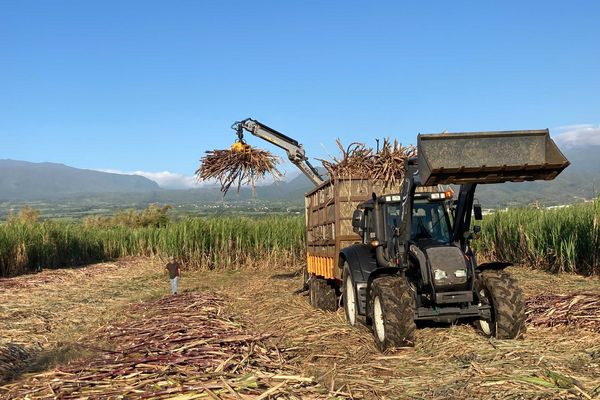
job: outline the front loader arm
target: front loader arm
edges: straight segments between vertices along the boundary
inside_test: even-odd
[[[295,140],[255,120],[249,118],[244,120],[234,123],[232,127],[237,133],[240,140],[243,141],[243,134],[244,130],[260,138],[265,140],[286,151],[289,159],[296,166],[317,186],[322,184],[324,180],[318,172],[316,168],[310,163],[302,145]]]

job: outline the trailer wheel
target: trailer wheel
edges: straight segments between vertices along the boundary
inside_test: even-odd
[[[310,303],[316,308],[328,311],[336,311],[338,306],[337,299],[336,289],[330,285],[325,278],[312,275],[309,281],[309,293]]]
[[[526,332],[525,318],[525,302],[522,290],[519,286],[518,281],[508,273],[504,271],[487,270],[480,273],[477,278],[477,292],[480,300],[480,304],[486,304],[491,306],[491,320],[485,320],[482,319],[475,321],[475,326],[484,336],[491,337],[495,337],[499,339],[513,339],[521,337]]]
[[[303,280],[303,285],[302,290],[304,291],[309,290],[309,285],[310,273],[309,275],[307,266],[304,266],[302,270]]]
[[[415,305],[413,296],[408,285],[403,277],[393,276],[384,276],[374,280],[371,286],[372,310],[372,317],[373,333],[376,345],[382,351],[395,347],[414,347],[416,326],[414,321],[415,309]]]
[[[342,278],[343,300],[346,322],[351,326],[356,326],[358,319],[358,300],[355,285],[353,281],[352,276],[350,272],[348,263],[346,261],[344,264]]]

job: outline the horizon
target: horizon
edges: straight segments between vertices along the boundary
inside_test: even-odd
[[[112,169],[79,168],[62,162],[17,160],[9,158],[0,158],[0,161],[9,161],[24,162],[38,164],[46,164],[61,165],[78,169],[120,175],[130,175],[143,177],[152,181],[158,185],[160,189],[169,190],[185,190],[196,189],[219,186],[219,182],[214,180],[201,182],[198,181],[195,175],[186,175],[174,173],[170,171],[123,171]],[[551,131],[551,137],[557,144],[561,151],[571,151],[584,148],[600,146],[600,130],[587,125],[583,125],[573,128],[565,129],[565,127],[557,128],[560,134],[553,136]],[[280,166],[285,175],[276,180],[270,176],[256,182],[256,186],[266,186],[278,183],[284,183],[289,182],[301,175],[303,173],[286,159],[280,156]],[[323,168],[323,165],[317,165],[317,168]]]

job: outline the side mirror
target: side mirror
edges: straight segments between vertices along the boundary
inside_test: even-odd
[[[476,220],[482,220],[483,218],[481,205],[480,204],[476,204],[473,206],[474,218]]]
[[[356,209],[353,213],[352,220],[352,224],[353,230],[355,233],[359,233],[359,231],[363,229],[364,224],[363,222],[364,214],[362,210]]]

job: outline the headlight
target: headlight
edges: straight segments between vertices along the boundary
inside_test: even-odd
[[[447,275],[445,271],[439,269],[435,269],[437,270],[434,270],[434,279],[437,280],[442,280],[447,278]]]
[[[454,274],[457,278],[463,278],[467,276],[467,272],[466,269],[459,269],[455,271]]]

